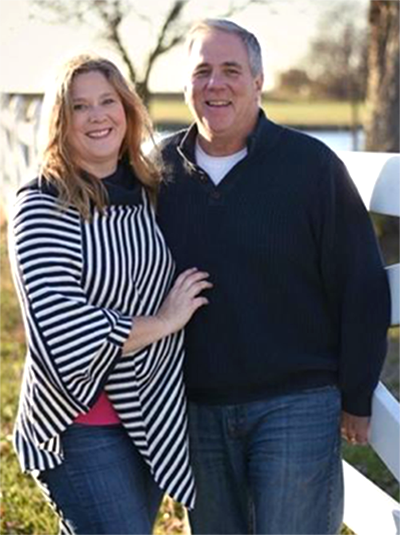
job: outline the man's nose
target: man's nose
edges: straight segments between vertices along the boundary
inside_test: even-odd
[[[223,76],[219,73],[215,72],[210,75],[207,86],[208,85],[209,88],[218,88],[223,86],[224,84],[224,80]]]

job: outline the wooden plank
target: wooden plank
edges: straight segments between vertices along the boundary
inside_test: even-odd
[[[400,481],[400,462],[399,458],[400,444],[400,404],[381,382],[379,383],[374,393],[372,405],[372,412],[371,427],[369,439],[369,443],[392,473],[397,480]]]
[[[337,154],[345,164],[367,208],[371,211],[382,214],[394,216],[400,216],[400,154],[382,153],[358,152],[337,151]]]
[[[345,497],[344,518],[344,523],[358,535],[398,535],[398,517],[400,509],[399,503],[383,491],[357,470],[346,462],[344,462]]]
[[[386,267],[386,269],[389,281],[391,296],[391,325],[395,326],[399,325],[400,321],[400,264],[396,264],[391,266]]]

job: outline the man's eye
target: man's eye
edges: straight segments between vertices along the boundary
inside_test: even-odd
[[[202,70],[195,71],[194,76],[196,77],[200,77],[207,76],[209,72],[209,71],[205,69],[200,69]]]
[[[237,69],[231,68],[233,69],[227,69],[226,72],[228,75],[239,75],[240,73]]]

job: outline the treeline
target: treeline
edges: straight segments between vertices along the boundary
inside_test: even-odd
[[[278,79],[274,93],[281,96],[294,96],[307,98],[328,99],[343,101],[362,101],[366,99],[368,74],[368,50],[370,29],[366,12],[361,14],[363,7],[356,3],[351,4],[346,0],[334,3],[321,13],[316,33],[309,46],[308,52],[299,65],[281,73]]]

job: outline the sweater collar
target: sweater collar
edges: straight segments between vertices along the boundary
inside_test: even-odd
[[[136,204],[141,201],[141,189],[140,184],[129,164],[125,162],[120,162],[115,172],[109,176],[102,179],[103,184],[107,190],[108,196],[108,205],[129,205]]]
[[[129,163],[125,162],[120,162],[115,172],[101,180],[107,192],[106,204],[110,206],[115,205],[135,205],[142,202],[141,185]],[[58,198],[58,192],[57,187],[42,176],[23,185],[19,191],[30,189],[39,189],[42,193],[47,193]]]
[[[264,111],[260,107],[257,123],[252,133],[248,136],[247,141],[248,157],[252,158],[260,154],[264,154],[274,149],[280,137],[284,130],[283,126],[280,126],[268,119]],[[191,165],[195,165],[195,146],[198,130],[196,123],[193,123],[186,131],[178,147],[179,152]]]

